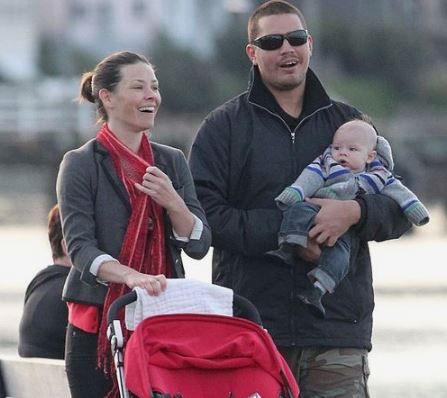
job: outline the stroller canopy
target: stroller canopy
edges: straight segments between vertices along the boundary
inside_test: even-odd
[[[218,315],[183,314],[153,316],[142,321],[130,338],[125,348],[125,380],[128,390],[140,397],[150,397],[152,392],[181,396],[185,398],[245,398],[258,395],[265,398],[290,397],[297,398],[299,394],[298,386],[283,358],[277,350],[269,334],[257,324],[244,319]]]

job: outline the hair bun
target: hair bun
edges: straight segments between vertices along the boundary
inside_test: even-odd
[[[94,87],[93,84],[93,72],[86,72],[88,73],[84,73],[81,80],[80,97],[92,103],[95,103],[95,100],[93,92]]]

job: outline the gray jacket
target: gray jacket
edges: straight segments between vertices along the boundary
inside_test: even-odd
[[[98,305],[102,305],[108,287],[97,282],[96,277],[89,270],[94,259],[100,255],[105,254],[118,258],[130,216],[131,208],[125,188],[115,171],[112,160],[107,151],[95,138],[80,147],[66,153],[61,163],[57,180],[57,197],[63,223],[63,232],[68,248],[69,255],[74,265],[67,279],[63,293],[63,300]],[[154,155],[155,165],[170,177],[174,187],[185,202],[190,211],[203,221],[203,231],[200,240],[191,240],[187,243],[180,242],[173,237],[172,228],[166,213],[164,215],[167,247],[173,268],[173,277],[184,277],[184,270],[180,254],[182,249],[192,258],[199,259],[205,256],[211,244],[211,233],[202,208],[196,196],[192,177],[183,154],[180,150],[160,144],[151,143]]]

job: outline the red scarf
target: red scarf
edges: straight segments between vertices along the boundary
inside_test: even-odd
[[[153,153],[147,136],[143,134],[138,154],[134,153],[119,140],[104,123],[96,138],[108,151],[113,161],[115,170],[127,191],[131,207],[131,215],[119,256],[120,263],[145,274],[167,274],[168,269],[166,255],[163,216],[163,209],[147,195],[135,189],[135,182],[141,183],[147,167],[154,164]],[[110,366],[110,346],[106,337],[107,321],[107,312],[111,303],[116,299],[130,290],[125,284],[111,283],[104,301],[98,339],[98,363],[106,369]],[[123,321],[123,310],[120,316]]]

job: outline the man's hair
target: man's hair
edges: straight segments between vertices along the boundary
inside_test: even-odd
[[[262,4],[257,8],[254,11],[249,18],[248,23],[248,42],[251,43],[258,38],[259,30],[259,20],[263,17],[273,15],[290,14],[294,14],[298,16],[305,30],[307,27],[304,16],[298,8],[283,0],[271,0]]]
[[[48,235],[52,253],[53,260],[54,259],[65,256],[65,253],[62,246],[62,238],[63,240],[62,228],[59,211],[58,204],[52,207],[48,214]]]

